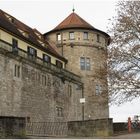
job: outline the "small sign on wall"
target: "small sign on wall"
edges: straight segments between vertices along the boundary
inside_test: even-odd
[[[80,98],[80,103],[85,103],[85,98]]]

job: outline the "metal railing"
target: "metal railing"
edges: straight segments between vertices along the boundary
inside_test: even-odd
[[[83,84],[81,83],[81,79],[80,76],[77,75],[64,69],[60,68],[59,69],[56,65],[48,63],[43,61],[44,60],[38,57],[33,57],[29,56],[27,52],[21,49],[19,49],[19,48],[14,51],[13,47],[11,47],[13,46],[1,40],[0,41],[0,48],[5,50],[6,51],[11,52],[13,54],[29,60],[30,61],[31,61],[40,65],[48,69],[52,72],[55,73],[62,78],[63,77],[67,79],[71,79],[79,83],[79,84]]]
[[[29,122],[31,123],[26,123],[26,135],[29,136],[67,136],[68,130],[67,122]]]

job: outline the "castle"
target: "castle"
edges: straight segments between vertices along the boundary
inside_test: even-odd
[[[78,15],[74,11],[56,27],[50,31],[42,35],[37,29],[33,29],[9,14],[1,10],[0,11],[0,116],[8,116],[25,117],[32,122],[56,122],[82,120],[109,118],[109,114],[107,84],[107,76],[106,78],[107,70],[107,47],[110,42],[110,36],[106,33],[95,28]]]

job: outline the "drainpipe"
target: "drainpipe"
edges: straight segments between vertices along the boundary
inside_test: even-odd
[[[82,102],[82,119],[84,122],[84,111],[85,113],[84,109],[85,111],[84,104],[85,102]],[[82,83],[82,98],[84,98],[84,85]]]
[[[61,39],[62,51],[62,57],[63,55],[63,50],[64,52],[63,47],[63,35],[61,31]]]

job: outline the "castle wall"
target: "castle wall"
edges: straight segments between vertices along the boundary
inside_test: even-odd
[[[0,115],[3,116],[19,116],[21,101],[21,92],[22,84],[21,79],[14,77],[14,73],[13,68],[14,70],[14,65],[12,64],[16,64],[21,65],[21,63],[14,60],[12,60],[7,57],[0,54]]]
[[[82,116],[81,111],[81,104],[78,102],[81,97],[81,90],[76,90],[76,84],[71,81],[63,80],[51,71],[51,73],[44,67],[32,62],[21,58],[21,57],[13,55],[14,54],[6,52],[0,49],[0,94],[0,116],[7,116],[26,117],[30,118],[30,121],[35,122],[44,122],[48,121],[51,122],[56,121],[81,120]],[[18,70],[14,68],[18,66],[19,68],[19,75],[16,75]],[[71,93],[67,90],[70,85],[71,87]],[[15,77],[15,70],[17,72]]]

